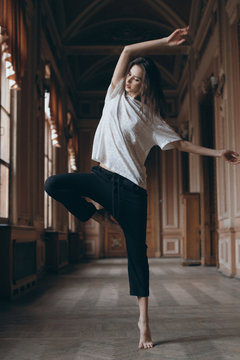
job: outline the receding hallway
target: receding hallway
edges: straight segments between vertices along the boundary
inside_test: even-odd
[[[214,267],[182,267],[179,259],[150,259],[151,292],[150,301],[150,319],[154,348],[147,350],[138,350],[138,333],[137,324],[138,310],[136,298],[128,296],[127,259],[103,259],[81,264],[64,269],[58,274],[47,275],[33,291],[11,302],[1,302],[1,327],[0,356],[2,360],[28,359],[67,360],[117,359],[121,360],[134,359],[207,360],[239,359],[240,349],[240,282],[236,279],[230,279],[221,275]]]
[[[0,360],[106,360],[110,359],[205,360],[240,359],[240,100],[240,0],[5,0],[0,1]],[[148,295],[148,273],[143,265],[146,249],[150,264],[150,323],[154,347],[148,350],[138,350],[139,338],[138,322],[139,310],[137,298],[129,296],[127,255],[136,278],[141,284],[141,275],[133,260],[142,256],[137,265],[144,270],[144,290],[133,294]],[[99,183],[70,184],[69,180],[92,172],[93,167],[104,174]],[[154,73],[140,67],[133,78],[131,61],[152,64],[156,76],[151,75],[152,86],[145,75]],[[99,211],[90,218],[81,210],[82,196],[87,197]],[[140,345],[151,346],[146,315],[143,319]],[[51,192],[45,191],[47,179],[60,179],[59,175],[67,180],[54,185]],[[129,79],[136,81],[135,95],[127,85]],[[145,315],[147,299],[141,299],[140,313]],[[102,218],[105,210],[109,211],[112,222]],[[131,205],[138,197],[142,200],[132,211]],[[97,166],[100,162],[114,174]],[[177,133],[172,139],[170,127]],[[128,238],[137,242],[130,246]],[[199,151],[199,146],[211,148]]]

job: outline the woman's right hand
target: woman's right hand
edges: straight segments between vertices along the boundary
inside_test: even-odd
[[[186,41],[187,37],[189,33],[189,26],[188,26],[184,28],[177,29],[170,35],[167,38],[167,44],[170,46],[174,46],[179,45]]]

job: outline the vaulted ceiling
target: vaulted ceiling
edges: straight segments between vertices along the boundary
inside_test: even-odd
[[[106,90],[109,83],[120,52],[124,45],[163,37],[169,35],[175,28],[187,26],[189,22],[192,0],[77,0],[49,0],[51,10],[70,70],[74,87],[78,92],[87,91]],[[174,49],[169,53],[159,50],[152,55],[161,71],[164,89],[176,89],[187,58],[187,46],[182,46]]]

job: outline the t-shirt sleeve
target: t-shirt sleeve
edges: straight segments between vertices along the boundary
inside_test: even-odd
[[[174,148],[175,147],[171,144],[176,141],[182,140],[182,139],[179,134],[178,134],[163,120],[159,118],[155,124],[153,132],[153,138],[154,144],[159,146],[162,150],[169,150]]]
[[[118,95],[123,93],[124,92],[123,85],[122,87],[124,80],[124,78],[122,78],[117,84],[113,90],[112,91],[111,93],[111,84],[109,85],[106,95],[105,99],[105,103],[112,99]]]

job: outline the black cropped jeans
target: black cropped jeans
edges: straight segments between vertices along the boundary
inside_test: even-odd
[[[125,238],[128,257],[128,268],[130,295],[145,297],[149,296],[149,270],[147,254],[146,235],[147,209],[147,194],[146,190],[122,176],[98,166],[94,166],[91,170],[91,173],[69,173],[50,176],[46,181],[44,185],[45,191],[56,200],[60,202],[75,216],[81,221],[88,221],[97,210],[93,203],[87,201],[85,197],[90,198],[104,207],[117,220],[123,231]]]

